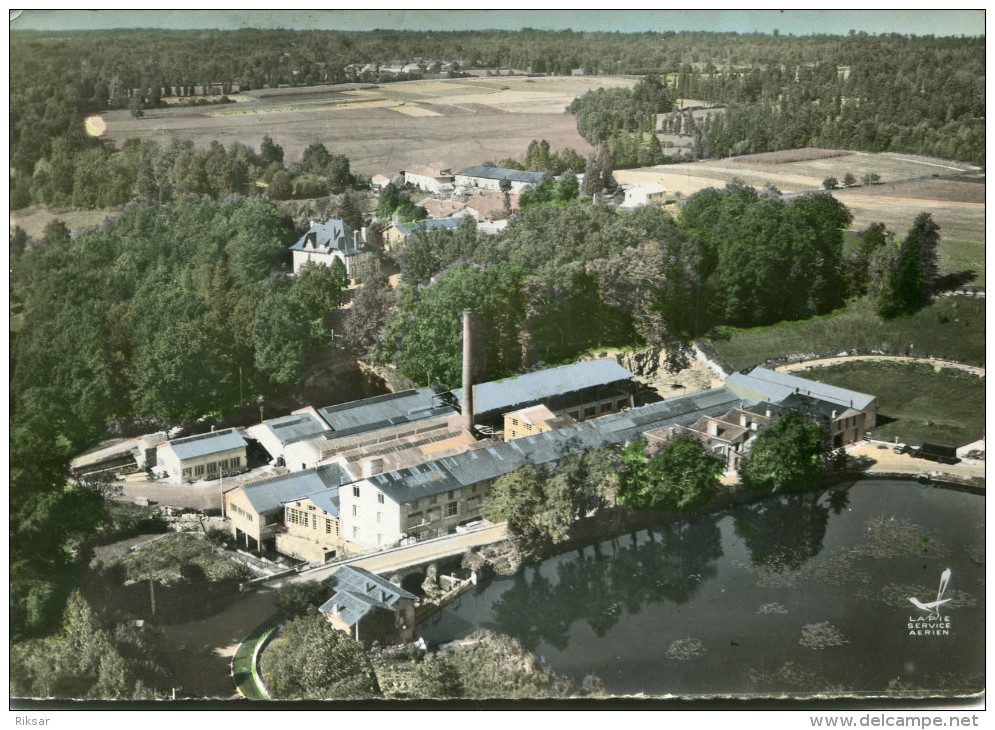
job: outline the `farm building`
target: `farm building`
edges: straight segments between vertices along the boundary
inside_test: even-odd
[[[454,217],[460,215],[466,215],[466,204],[459,200],[448,200],[429,197],[418,201],[416,205],[425,209],[429,217],[434,219]]]
[[[629,184],[621,186],[624,193],[624,200],[619,206],[623,208],[633,208],[651,205],[661,206],[665,204],[667,200],[667,190],[663,185],[645,184]]]
[[[166,478],[168,482],[177,485],[188,483],[202,479],[217,479],[222,472],[240,470],[246,465],[246,451],[247,443],[236,429],[221,431],[175,439],[160,444],[156,447],[155,472]]]
[[[500,182],[505,181],[511,184],[510,192],[519,194],[538,185],[542,179],[542,173],[523,171],[497,167],[476,166],[462,170],[455,175],[455,184],[457,188],[469,189],[478,188],[486,190],[501,191]]]
[[[405,185],[411,185],[426,191],[438,194],[453,191],[454,175],[450,169],[441,169],[429,167],[413,167],[403,171]]]

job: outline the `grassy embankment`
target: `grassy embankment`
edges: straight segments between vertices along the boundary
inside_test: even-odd
[[[269,695],[265,691],[263,683],[258,673],[256,651],[279,626],[279,620],[275,618],[265,622],[254,629],[239,646],[233,659],[232,667],[234,680],[243,696],[251,700],[264,700],[269,699]]]
[[[734,368],[740,369],[782,356],[811,353],[818,355],[862,347],[887,345],[898,350],[906,349],[928,353],[933,357],[980,365],[985,364],[985,301],[963,297],[945,297],[912,316],[886,321],[876,316],[871,301],[860,300],[835,313],[796,322],[786,322],[766,327],[743,329],[723,327],[709,340],[721,358]]]
[[[879,426],[873,431],[877,437],[888,440],[897,436],[900,441],[918,445],[926,441],[958,446],[974,441],[982,435],[985,425],[985,379],[970,373],[948,368],[937,368],[930,364],[905,362],[857,361],[810,369],[798,374],[813,380],[874,394],[879,402]]]
[[[184,566],[196,566],[202,573],[203,579],[210,581],[222,581],[228,579],[243,579],[251,576],[251,570],[222,554],[216,553],[212,545],[205,540],[186,535],[179,534],[175,536],[165,536],[160,540],[128,555],[121,562],[129,580],[148,580],[150,568],[154,582],[165,584],[174,584],[183,580],[180,569]]]

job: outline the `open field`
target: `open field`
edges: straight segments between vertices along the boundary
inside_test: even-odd
[[[439,163],[457,168],[524,154],[531,139],[547,139],[555,150],[569,146],[586,155],[592,148],[577,132],[574,118],[563,111],[574,98],[593,88],[631,86],[636,80],[623,77],[555,77],[543,78],[501,77],[404,82],[373,87],[356,85],[274,90],[282,93],[250,92],[251,100],[232,105],[148,110],[142,119],[134,119],[126,109],[106,113],[107,138],[118,144],[133,137],[167,142],[174,138],[192,140],[197,146],[206,147],[215,139],[227,146],[236,140],[257,148],[265,134],[284,147],[287,161],[295,161],[310,142],[320,141],[333,152],[348,155],[356,172],[368,175],[393,172],[414,165]]]
[[[985,235],[985,203],[952,201],[944,199],[929,199],[883,195],[868,195],[849,191],[834,191],[834,196],[848,208],[853,216],[852,230],[863,230],[873,222],[882,222],[899,236],[905,236],[919,212],[928,212],[939,226],[942,239],[949,238],[983,243]],[[945,181],[936,180],[938,186]]]
[[[882,320],[875,314],[871,302],[862,299],[837,312],[827,316],[751,329],[720,328],[718,336],[709,341],[721,357],[734,368],[739,369],[758,364],[770,358],[810,353],[814,356],[860,347],[871,347],[885,344],[895,348],[925,352],[934,357],[973,364],[985,364],[985,301],[964,297],[945,297],[938,300],[931,306],[909,317],[887,321]]]
[[[972,270],[975,274],[974,279],[970,282],[972,286],[985,287],[986,283],[985,272],[986,274],[985,245],[984,241],[976,241],[941,238],[939,249],[939,260],[941,273],[956,273]]]
[[[802,377],[875,395],[879,403],[879,426],[873,432],[878,439],[891,440],[896,436],[903,442],[919,445],[926,441],[958,446],[972,442],[982,435],[985,425],[985,378],[949,368],[939,369],[930,364],[901,362],[862,361],[806,370]]]
[[[41,237],[47,224],[55,219],[61,220],[71,231],[98,226],[106,220],[120,213],[120,208],[93,210],[73,210],[51,209],[43,204],[36,204],[29,207],[10,212],[10,224],[19,226],[32,238],[37,240]]]
[[[883,183],[927,177],[936,174],[948,175],[977,170],[971,165],[930,158],[890,153],[873,153],[852,152],[819,159],[810,159],[774,164],[764,161],[769,155],[737,157],[618,171],[615,178],[622,182],[655,182],[659,180],[672,191],[681,193],[686,197],[704,188],[727,183],[736,177],[757,188],[773,185],[783,192],[820,189],[825,178],[831,176],[841,180],[848,171],[859,180],[865,174],[879,174]],[[781,156],[776,159],[790,158],[792,151],[773,153]],[[873,186],[874,190],[888,186]],[[957,183],[958,186],[971,183]]]

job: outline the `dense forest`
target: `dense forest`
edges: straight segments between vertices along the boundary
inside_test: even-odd
[[[524,367],[566,361],[591,348],[686,342],[718,324],[758,325],[828,313],[843,304],[851,265],[843,254],[843,230],[851,224],[848,211],[828,194],[805,195],[788,204],[747,187],[731,185],[726,190],[704,190],[689,200],[679,222],[658,208],[640,208],[630,213],[584,201],[523,209],[502,234],[478,237],[470,222],[456,231],[416,232],[399,255],[402,278],[395,309],[373,356],[378,360],[395,363],[405,375],[420,383],[458,384],[460,369],[459,312],[470,307],[479,313],[484,326],[486,376],[500,378]],[[383,321],[385,300],[378,297],[369,309],[358,300],[350,314],[358,323],[371,318]]]
[[[205,201],[183,201],[160,206],[131,205],[115,223],[71,238],[63,225],[51,225],[41,244],[11,257],[11,297],[23,317],[11,336],[10,500],[11,504],[11,636],[26,637],[50,629],[73,579],[72,564],[76,541],[98,531],[106,520],[101,494],[66,485],[65,465],[72,456],[104,434],[109,420],[144,416],[174,422],[227,412],[256,395],[281,392],[297,381],[314,352],[330,342],[321,320],[336,308],[346,280],[343,267],[311,267],[295,281],[279,271],[295,232],[291,225],[272,205],[240,198],[221,204]]]

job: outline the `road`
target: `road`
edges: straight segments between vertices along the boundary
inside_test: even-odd
[[[344,564],[361,567],[374,573],[381,574],[442,558],[461,554],[470,548],[498,542],[507,538],[507,523],[500,523],[462,536],[458,534],[405,547],[343,561],[311,570],[291,578],[286,582],[306,582],[319,581],[328,577],[335,569]]]
[[[917,358],[902,356],[874,355],[857,355],[826,358],[792,363],[779,366],[775,369],[784,372],[802,371],[814,367],[827,366],[852,361],[896,361],[915,362],[929,364],[936,366],[958,369],[984,378],[986,373],[985,368],[963,364],[953,361],[930,358]]]
[[[222,480],[199,481],[192,484],[174,485],[167,484],[161,481],[138,484],[121,484],[122,489],[121,493],[112,497],[113,500],[132,502],[137,499],[146,499],[158,505],[199,510],[214,509],[220,510],[222,505],[222,487],[227,492],[240,484],[274,476],[280,473],[287,473],[288,469],[265,466],[234,477],[227,477]]]
[[[965,459],[951,466],[913,457],[909,454],[895,454],[890,445],[880,442],[865,442],[852,449],[848,449],[848,453],[851,458],[862,458],[869,459],[873,462],[867,470],[868,473],[880,473],[917,475],[942,473],[962,477],[985,477],[985,466],[983,462]]]
[[[255,592],[239,595],[223,610],[204,619],[182,624],[159,626],[158,655],[165,663],[179,690],[187,694],[210,698],[232,698],[238,696],[231,676],[230,663],[240,642],[261,623],[276,613],[275,592],[266,588]]]

